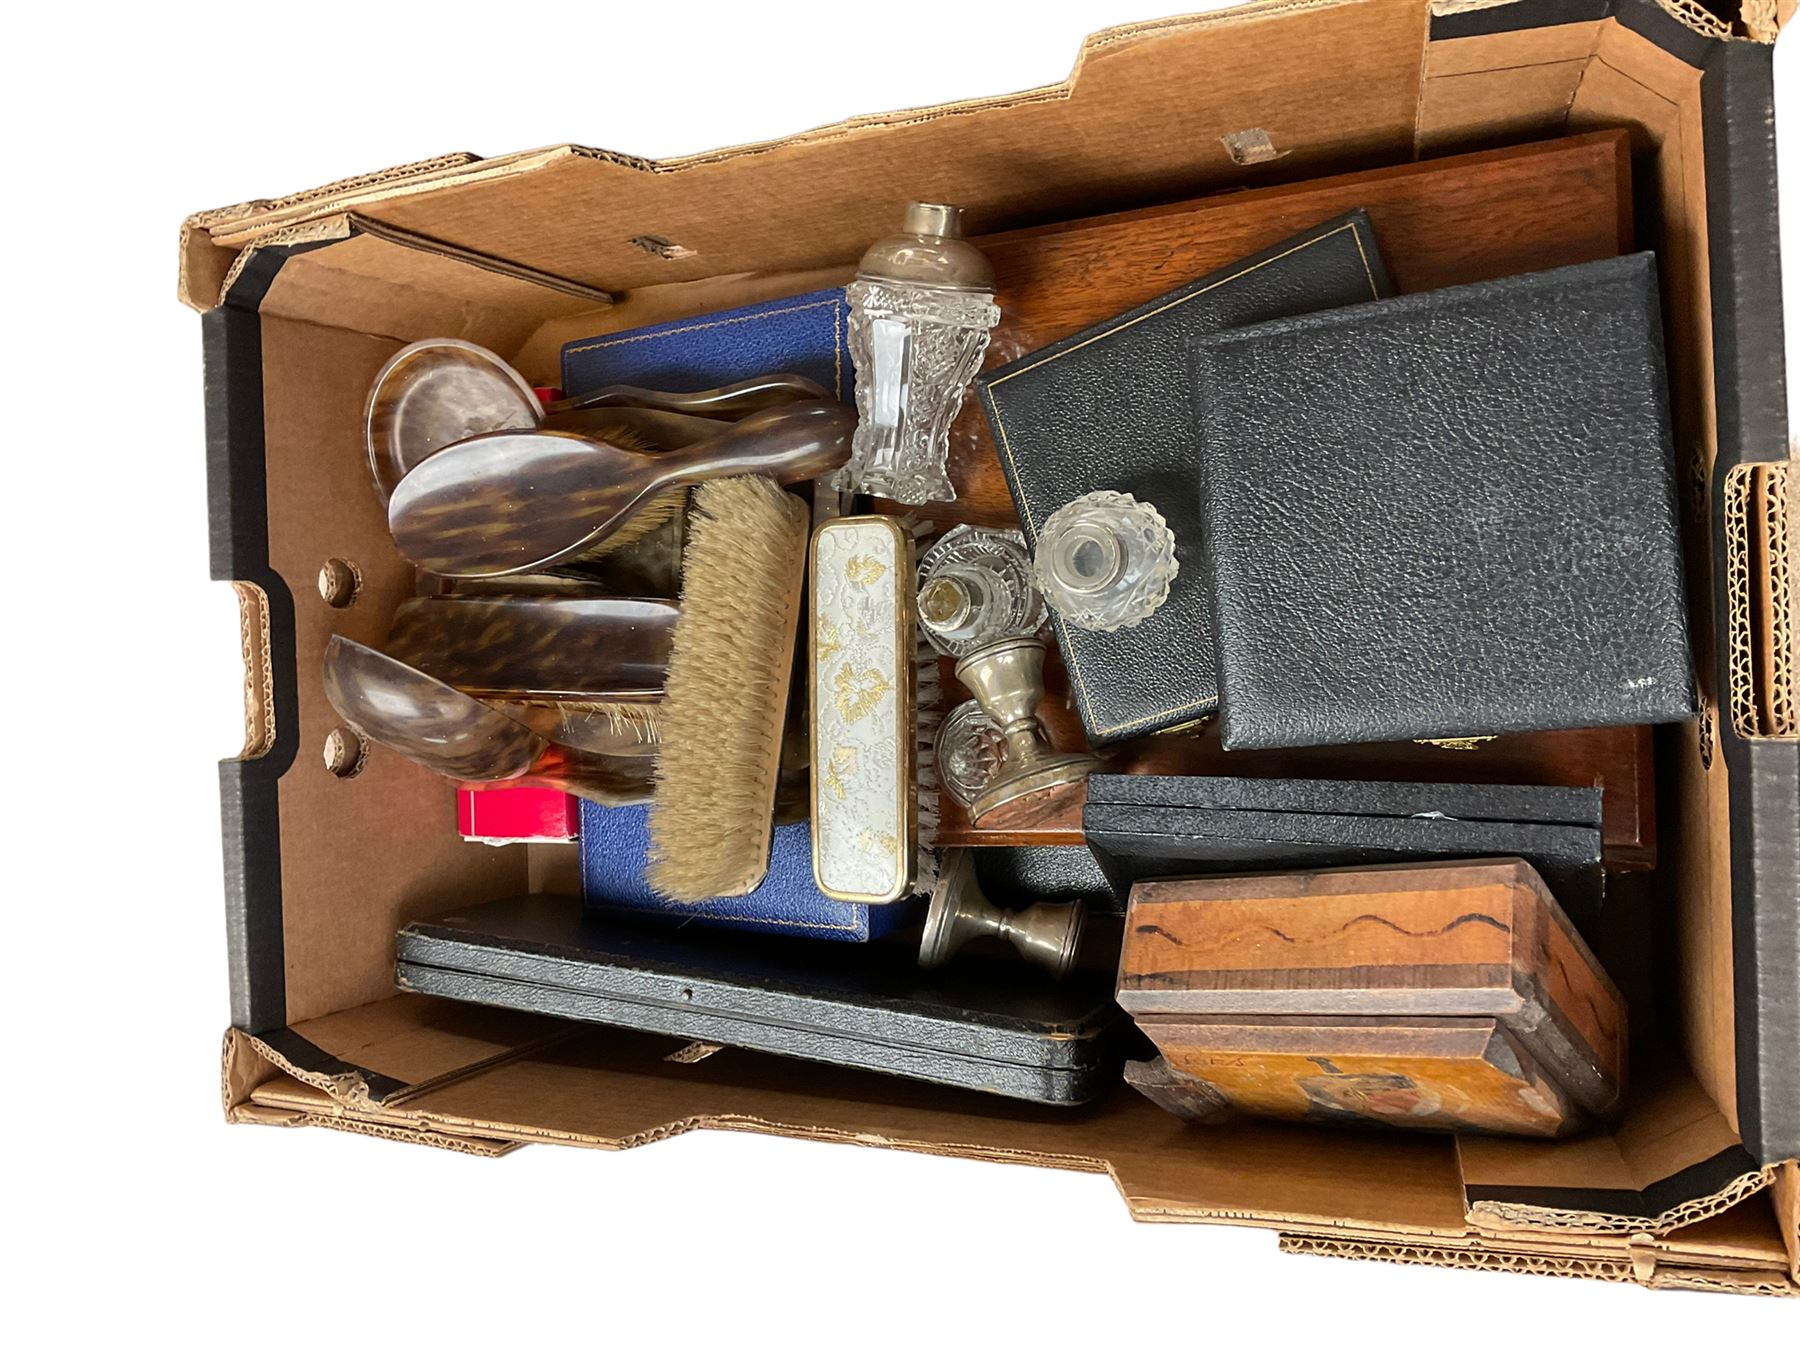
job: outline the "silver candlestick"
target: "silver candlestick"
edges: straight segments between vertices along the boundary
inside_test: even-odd
[[[1076,962],[1085,921],[1085,905],[1080,901],[1063,904],[1037,903],[1019,911],[1007,910],[985,896],[974,873],[972,850],[960,849],[948,853],[932,893],[919,959],[921,967],[939,967],[967,942],[982,937],[995,937],[1011,943],[1025,959],[1048,970],[1060,980]]]
[[[1006,745],[1005,758],[996,775],[968,806],[972,823],[988,813],[1028,795],[1082,781],[1101,763],[1093,754],[1055,752],[1035,709],[1044,696],[1043,664],[1046,648],[1043,638],[1033,635],[1007,637],[981,648],[958,661],[955,677],[975,695],[983,710],[998,725]]]

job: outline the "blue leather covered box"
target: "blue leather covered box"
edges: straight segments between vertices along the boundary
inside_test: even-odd
[[[835,941],[863,942],[893,931],[918,916],[918,905],[911,901],[877,906],[837,901],[819,891],[813,879],[809,828],[806,821],[779,827],[775,832],[769,872],[762,884],[748,895],[690,903],[673,901],[652,891],[645,879],[648,846],[647,807],[608,807],[581,802],[580,847],[584,902],[590,910],[615,909],[721,926]]]
[[[562,348],[562,386],[571,397],[617,382],[665,391],[689,392],[780,371],[809,377],[841,401],[853,400],[854,372],[847,344],[848,305],[843,287],[780,298],[730,310],[569,342]]]

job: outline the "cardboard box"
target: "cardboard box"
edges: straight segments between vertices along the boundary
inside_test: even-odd
[[[327,1126],[491,1155],[534,1140],[624,1148],[695,1128],[745,1129],[1111,1173],[1136,1218],[1266,1225],[1293,1251],[1574,1274],[1655,1285],[1793,1293],[1800,1284],[1800,744],[1792,727],[1792,595],[1782,551],[1792,519],[1782,363],[1768,3],[1749,3],[1737,35],[1694,0],[1300,1],[1112,29],[1088,40],[1068,81],[1019,94],[859,119],[770,143],[657,162],[571,145],[491,159],[449,156],[190,218],[181,235],[181,296],[204,313],[213,575],[233,582],[241,601],[246,682],[246,749],[221,767],[234,1023],[225,1038],[225,1104],[232,1120]],[[977,233],[1610,126],[1631,132],[1640,244],[1659,252],[1705,717],[1658,731],[1662,857],[1652,882],[1655,995],[1668,1035],[1640,1038],[1631,1104],[1615,1133],[1556,1142],[1330,1132],[1252,1122],[1194,1130],[1125,1089],[1095,1107],[1058,1113],[741,1052],[692,1056],[666,1040],[394,994],[392,934],[408,920],[525,889],[575,893],[572,850],[468,846],[446,827],[453,788],[392,756],[351,754],[320,689],[319,658],[331,633],[377,643],[414,577],[392,549],[363,463],[358,420],[369,379],[400,343],[448,333],[498,349],[538,383],[553,383],[561,341],[841,282],[868,241],[890,228],[903,194],[966,203]],[[321,568],[356,585],[320,587]]]

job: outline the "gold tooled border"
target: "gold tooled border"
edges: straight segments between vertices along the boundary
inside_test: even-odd
[[[1012,481],[1023,483],[1018,460],[1012,452],[995,390],[1007,381],[1109,337],[1301,251],[1348,231],[1355,241],[1374,300],[1382,298],[1370,266],[1359,221],[1352,220],[1174,299],[1011,371],[982,385],[982,395],[992,416],[1000,453],[1005,456]],[[1093,708],[1073,631],[1052,611],[1060,646],[1071,676],[1071,684],[1081,704],[1084,724],[1088,724],[1096,736],[1113,736],[1173,718],[1210,710],[1213,704],[1202,699],[1106,726],[1092,727]],[[1014,494],[1028,541],[1035,552],[1039,531],[1024,491]]]
[[[809,583],[807,658],[811,811],[809,825],[814,883],[830,899],[863,904],[889,904],[907,898],[917,843],[917,813],[915,774],[913,635],[915,595],[912,580],[916,572],[913,535],[891,516],[865,515],[832,519],[815,530],[809,547],[808,571]],[[880,894],[836,891],[820,875],[819,819],[821,814],[819,760],[818,671],[818,622],[819,616],[818,547],[826,533],[876,526],[893,538],[896,564],[893,570],[895,609],[894,681],[898,740],[896,769],[899,779],[895,828],[897,873],[890,889]]]

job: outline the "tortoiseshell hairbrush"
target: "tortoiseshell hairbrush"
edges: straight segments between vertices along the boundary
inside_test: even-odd
[[[397,486],[389,505],[389,526],[400,552],[424,570],[451,577],[496,576],[534,571],[586,557],[629,521],[640,506],[665,490],[718,478],[755,475],[781,482],[798,482],[827,474],[848,460],[855,412],[834,402],[799,402],[754,413],[695,444],[654,454],[633,452],[592,436],[546,430],[482,434],[447,447],[414,467]]]

